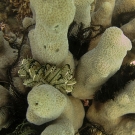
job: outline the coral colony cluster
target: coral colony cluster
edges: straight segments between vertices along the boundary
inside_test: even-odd
[[[134,63],[135,57],[135,0],[1,0],[0,5],[0,134],[3,135],[86,135],[135,135],[135,67]]]

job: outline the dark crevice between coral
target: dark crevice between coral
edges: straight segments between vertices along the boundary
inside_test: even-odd
[[[94,96],[94,100],[101,102],[105,102],[111,99],[114,100],[114,99],[118,92],[124,89],[127,84],[131,81],[135,80],[135,65],[122,65],[124,66],[120,66],[122,67],[109,79],[108,80],[105,84],[102,85],[101,89],[95,92]]]
[[[8,135],[6,134],[13,132],[16,126],[25,118],[26,118],[26,110],[28,106],[27,103],[26,96],[21,95],[14,86],[13,84],[11,72],[14,66],[15,66],[19,59],[20,55],[20,53],[18,53],[18,57],[14,63],[10,66],[9,65],[7,73],[8,79],[8,81],[7,82],[3,81],[0,81],[0,84],[9,90],[10,94],[10,96],[11,96],[9,100],[13,102],[10,102],[14,104],[6,106],[9,111],[10,115],[11,125],[10,124],[8,128],[3,128],[0,132],[0,134],[4,135]],[[20,52],[19,48],[18,51]]]
[[[135,80],[135,65],[123,65],[106,83],[102,85],[101,89],[95,92],[94,96],[94,100],[98,101],[103,103],[111,99],[114,99],[117,93],[124,89],[127,84],[131,81]],[[83,125],[82,126],[78,131],[80,135],[91,135],[95,134],[108,135],[102,126],[98,124],[87,120],[86,116],[85,116]],[[133,119],[134,119],[134,114],[128,114],[128,118]],[[86,112],[87,112],[88,107],[84,107]]]
[[[82,127],[79,129],[77,133],[74,134],[77,135],[79,133],[81,135],[99,135],[97,134],[102,135],[112,135],[107,133],[106,132],[102,126],[100,124],[89,121],[86,117],[86,116],[89,106],[91,106],[92,102],[92,100],[89,100],[89,105],[88,106],[84,106],[85,112],[85,117],[84,118]],[[81,102],[84,104],[84,101]]]
[[[95,123],[88,121],[85,117],[84,121],[85,121],[82,127],[83,128],[78,129],[80,130],[74,135],[77,135],[78,132],[80,135],[99,135],[97,134],[102,135],[109,135],[111,134],[107,134],[102,126],[96,123]]]
[[[118,17],[112,18],[112,25],[115,26],[120,27],[125,24],[127,23],[134,18],[135,18],[135,11],[130,12],[122,13],[118,15],[116,16]]]
[[[89,46],[90,40],[91,31],[90,27],[83,29],[83,25],[81,22],[78,26],[74,21],[70,26],[69,28],[68,35],[69,49],[70,51],[73,55],[75,59],[79,60],[81,56],[87,52]],[[76,33],[77,34],[73,34],[72,31],[74,28],[75,27],[79,28],[78,29]]]
[[[70,26],[68,31],[68,35],[69,49],[70,51],[73,55],[76,60],[79,60],[81,57],[82,56],[87,52],[90,45],[90,43],[91,39],[95,38],[99,35],[103,33],[106,30],[100,25],[92,25],[91,27],[83,28],[83,24],[81,22],[79,25],[75,22],[73,22]],[[93,38],[92,36],[92,32],[93,32],[96,30],[93,28],[97,26],[101,27],[100,28],[99,33],[97,33]],[[72,32],[73,32],[74,27],[77,27],[77,32],[73,34]]]
[[[6,85],[6,87],[9,91],[12,99],[11,100],[13,103],[12,107],[14,108],[10,108],[12,109],[9,111],[13,113],[10,115],[12,120],[11,124],[8,128],[4,129],[4,127],[0,132],[0,134],[5,135],[20,135],[16,133],[13,133],[17,126],[24,121],[25,118],[26,120],[26,113],[28,105],[27,102],[27,95],[24,95],[18,92],[18,90],[14,87],[12,75],[12,69],[17,65],[20,58],[20,52],[21,48],[26,41],[27,39],[28,32],[26,29],[23,33],[23,39],[21,44],[19,48],[17,48],[18,50],[18,56],[15,62],[10,66],[9,67],[7,72],[8,80],[10,81],[6,82],[0,82],[5,88]],[[17,130],[16,132],[18,132]],[[34,135],[33,133],[32,135]]]

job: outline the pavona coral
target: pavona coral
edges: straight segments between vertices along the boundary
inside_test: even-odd
[[[0,50],[0,134],[3,135],[76,135],[135,135],[135,111],[134,107],[135,93],[135,67],[134,63],[135,59],[135,0],[49,0],[1,0],[0,5],[0,15],[5,14],[7,19],[0,18]],[[22,23],[17,25],[19,31],[14,32],[12,29],[18,21]],[[9,11],[16,11],[10,13]]]

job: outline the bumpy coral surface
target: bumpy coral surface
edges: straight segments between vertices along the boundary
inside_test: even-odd
[[[104,127],[108,133],[111,133],[116,132],[115,135],[121,135],[124,131],[128,134],[126,135],[131,135],[132,132],[134,132],[135,126],[129,123],[133,123],[133,121],[129,119],[128,118],[127,114],[131,114],[135,113],[134,105],[135,87],[135,81],[132,81],[128,84],[127,84],[125,88],[118,93],[114,100],[110,100],[105,103],[102,103],[94,101],[93,102],[92,106],[89,109],[87,113],[87,117],[88,119],[97,123],[99,123],[104,126]],[[123,127],[124,123],[125,123],[127,122],[126,126],[125,124],[125,130]],[[115,129],[116,127],[117,129],[117,130]]]
[[[36,25],[34,30],[30,31],[29,35],[31,48],[32,52],[33,58],[41,62],[42,63],[50,63],[58,65],[59,64],[65,60],[68,55],[68,43],[67,36],[68,28],[70,24],[73,20],[75,12],[75,8],[74,4],[72,0],[67,0],[65,1],[59,0],[55,2],[53,0],[51,1],[41,1],[31,0],[30,3],[33,10],[34,13],[35,11],[36,19]],[[38,48],[38,52],[37,50]]]
[[[111,27],[107,29],[102,36],[96,48],[84,54],[79,62],[75,77],[76,77],[77,81],[74,91],[73,90],[72,95],[81,99],[91,99],[95,91],[99,89],[102,84],[106,82],[108,78],[115,74],[116,72],[120,67],[122,63],[123,57],[126,55],[127,51],[131,49],[131,42],[123,33],[119,28],[115,27]]]
[[[52,119],[57,118],[64,109],[65,106],[67,101],[66,100],[66,99],[62,93],[61,93],[52,86],[48,85],[39,85],[41,86],[36,86],[29,92],[28,96],[28,100],[29,108],[31,108],[35,114],[43,118],[47,118],[45,117]],[[59,108],[58,110],[56,109]]]
[[[92,14],[92,19],[91,24],[94,25],[100,25],[104,27],[105,28],[109,27],[113,24],[111,24],[112,16],[115,4],[115,0],[104,0],[100,1],[102,0],[98,0],[96,1],[95,10]]]
[[[0,5],[0,120],[0,134],[8,134],[14,130],[13,134],[20,133],[17,128],[26,118],[28,123],[37,129],[38,135],[75,135],[76,133],[82,135],[108,134],[119,135],[135,135],[135,111],[134,106],[135,94],[135,66],[129,64],[134,63],[135,57],[135,0],[1,0]],[[15,19],[16,14],[20,19],[24,18],[20,25],[16,23],[20,21]],[[10,127],[8,127],[11,123],[14,118],[14,124]],[[127,64],[123,70],[118,70],[123,68],[122,64]],[[28,132],[30,128],[21,128]],[[30,13],[30,7],[32,12],[31,18],[29,17]],[[84,119],[85,113],[88,120]],[[2,128],[7,128],[7,130],[2,130]],[[13,117],[8,114],[13,114]],[[82,103],[84,100],[84,107]],[[12,30],[16,27],[15,31]],[[13,10],[18,12],[12,12]]]
[[[52,124],[47,127],[42,133],[42,135],[47,134],[52,135],[50,134],[54,134],[58,135],[62,133],[64,135],[73,135],[78,129],[82,124],[82,121],[84,116],[84,112],[82,108],[83,108],[81,102],[77,99],[72,98],[74,97],[69,98],[65,95],[62,94],[62,93],[52,86],[47,84],[43,84],[45,85],[36,86],[29,92],[28,97],[28,102],[29,106],[27,112],[27,117],[28,121],[37,125],[40,125],[50,121],[55,120]]]
[[[82,23],[83,24],[83,28],[86,28],[90,26],[91,20],[91,16],[90,12],[91,8],[91,4],[95,1],[93,0],[75,0],[76,11],[74,19],[74,21],[78,24]],[[76,30],[74,30],[74,35],[76,32]]]

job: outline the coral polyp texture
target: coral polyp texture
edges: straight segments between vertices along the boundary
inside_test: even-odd
[[[111,25],[112,16],[115,4],[115,1],[117,0],[101,0],[103,1],[99,0],[96,0],[95,9],[93,13],[92,12],[92,16],[91,19],[92,17],[91,24],[94,25],[100,25],[105,28],[110,27]]]
[[[135,0],[1,0],[0,5],[0,135],[20,135],[24,134],[33,135],[117,135],[135,135],[135,111],[134,107],[135,93]]]
[[[134,134],[135,126],[135,125],[132,119],[133,115],[135,111],[133,106],[134,106],[135,85],[135,81],[132,81],[126,85],[124,89],[117,93],[116,98],[115,96],[114,100],[110,100],[105,103],[101,103],[99,102],[93,101],[93,103],[89,109],[87,113],[87,118],[90,120],[100,124],[105,127],[106,131],[113,134],[114,131],[115,135],[129,135]],[[98,109],[97,107],[98,105]]]
[[[75,75],[77,83],[76,84],[73,93],[72,91],[72,95],[78,98],[83,99],[89,99],[93,98],[94,92],[98,90],[102,84],[104,84],[111,76],[115,74],[120,67],[122,63],[123,59],[126,55],[128,50],[130,50],[132,47],[131,42],[123,33],[119,28],[115,27],[110,27],[104,32],[97,46],[97,47],[83,55],[80,60],[78,64],[78,66]]]
[[[91,4],[95,1],[93,0],[75,0],[76,12],[75,16],[74,21],[79,24],[81,23],[85,26],[83,27],[89,27],[90,25],[91,16],[89,11],[91,10]]]
[[[67,96],[62,94],[62,93],[52,86],[47,84],[43,84],[43,85],[33,87],[33,88],[29,93],[27,99],[28,97],[28,103],[29,105],[26,116],[27,116],[28,121],[29,121],[37,125],[41,125],[41,124],[54,120],[56,120],[50,124],[42,133],[42,135],[51,134],[49,135],[53,134],[60,135],[58,134],[69,135],[74,135],[75,133],[82,124],[82,121],[84,117],[84,112],[82,104],[80,100],[72,97],[67,97]]]
[[[75,12],[75,8],[74,1],[72,0],[67,0],[65,1],[61,0],[57,0],[56,2],[52,0],[50,2],[49,0],[45,1],[39,0],[40,1],[35,0],[31,0],[30,3],[30,4],[35,15],[35,18],[34,18],[36,22],[35,29],[30,31],[29,36],[31,49],[34,60],[35,59],[41,62],[42,63],[50,63],[58,65],[62,63],[68,56],[68,45],[67,34],[69,25],[71,24],[74,18]]]

